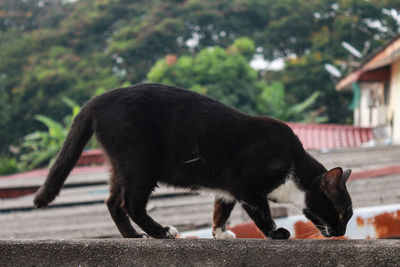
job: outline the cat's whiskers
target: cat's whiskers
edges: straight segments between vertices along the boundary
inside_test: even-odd
[[[315,228],[310,226],[311,227],[307,227],[308,231],[304,232],[297,236],[297,238],[301,239],[313,237],[317,237],[320,231],[323,234],[329,234],[329,229],[332,229],[329,226],[325,225],[315,225],[315,227],[316,227],[318,232],[316,234],[315,229]],[[321,227],[321,231],[319,228],[317,227]]]
[[[333,229],[330,226],[326,225],[315,225],[325,237],[325,235],[331,236],[329,232]]]
[[[303,233],[297,237],[297,238],[301,239],[308,238],[314,235],[315,234],[315,230],[313,229],[312,229],[308,230],[309,231]]]

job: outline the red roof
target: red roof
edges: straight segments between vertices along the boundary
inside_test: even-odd
[[[312,124],[292,123],[288,123],[298,137],[302,141],[303,145],[306,150],[313,149],[331,149],[351,147],[355,147],[360,146],[373,140],[374,136],[371,128],[356,127],[348,125],[326,124]]]

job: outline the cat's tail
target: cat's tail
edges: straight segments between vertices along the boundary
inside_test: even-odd
[[[34,199],[34,205],[38,208],[46,207],[50,202],[54,200],[59,193],[66,179],[80,157],[82,151],[92,135],[93,135],[93,121],[88,108],[85,104],[74,119],[70,130],[58,155],[54,163],[50,169],[49,173],[43,185],[38,190]]]

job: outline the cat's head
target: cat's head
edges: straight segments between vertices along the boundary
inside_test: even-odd
[[[346,182],[351,173],[351,170],[343,171],[341,167],[337,167],[328,171],[319,177],[313,185],[310,191],[306,192],[305,199],[306,208],[303,211],[304,215],[313,222],[325,237],[340,236],[345,234],[347,224],[353,213],[351,200],[346,187]]]

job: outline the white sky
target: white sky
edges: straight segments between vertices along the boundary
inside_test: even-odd
[[[267,70],[278,71],[283,69],[285,65],[283,58],[279,58],[272,61],[266,61],[263,56],[264,55],[258,54],[256,54],[253,58],[250,64],[251,67],[257,70]]]

